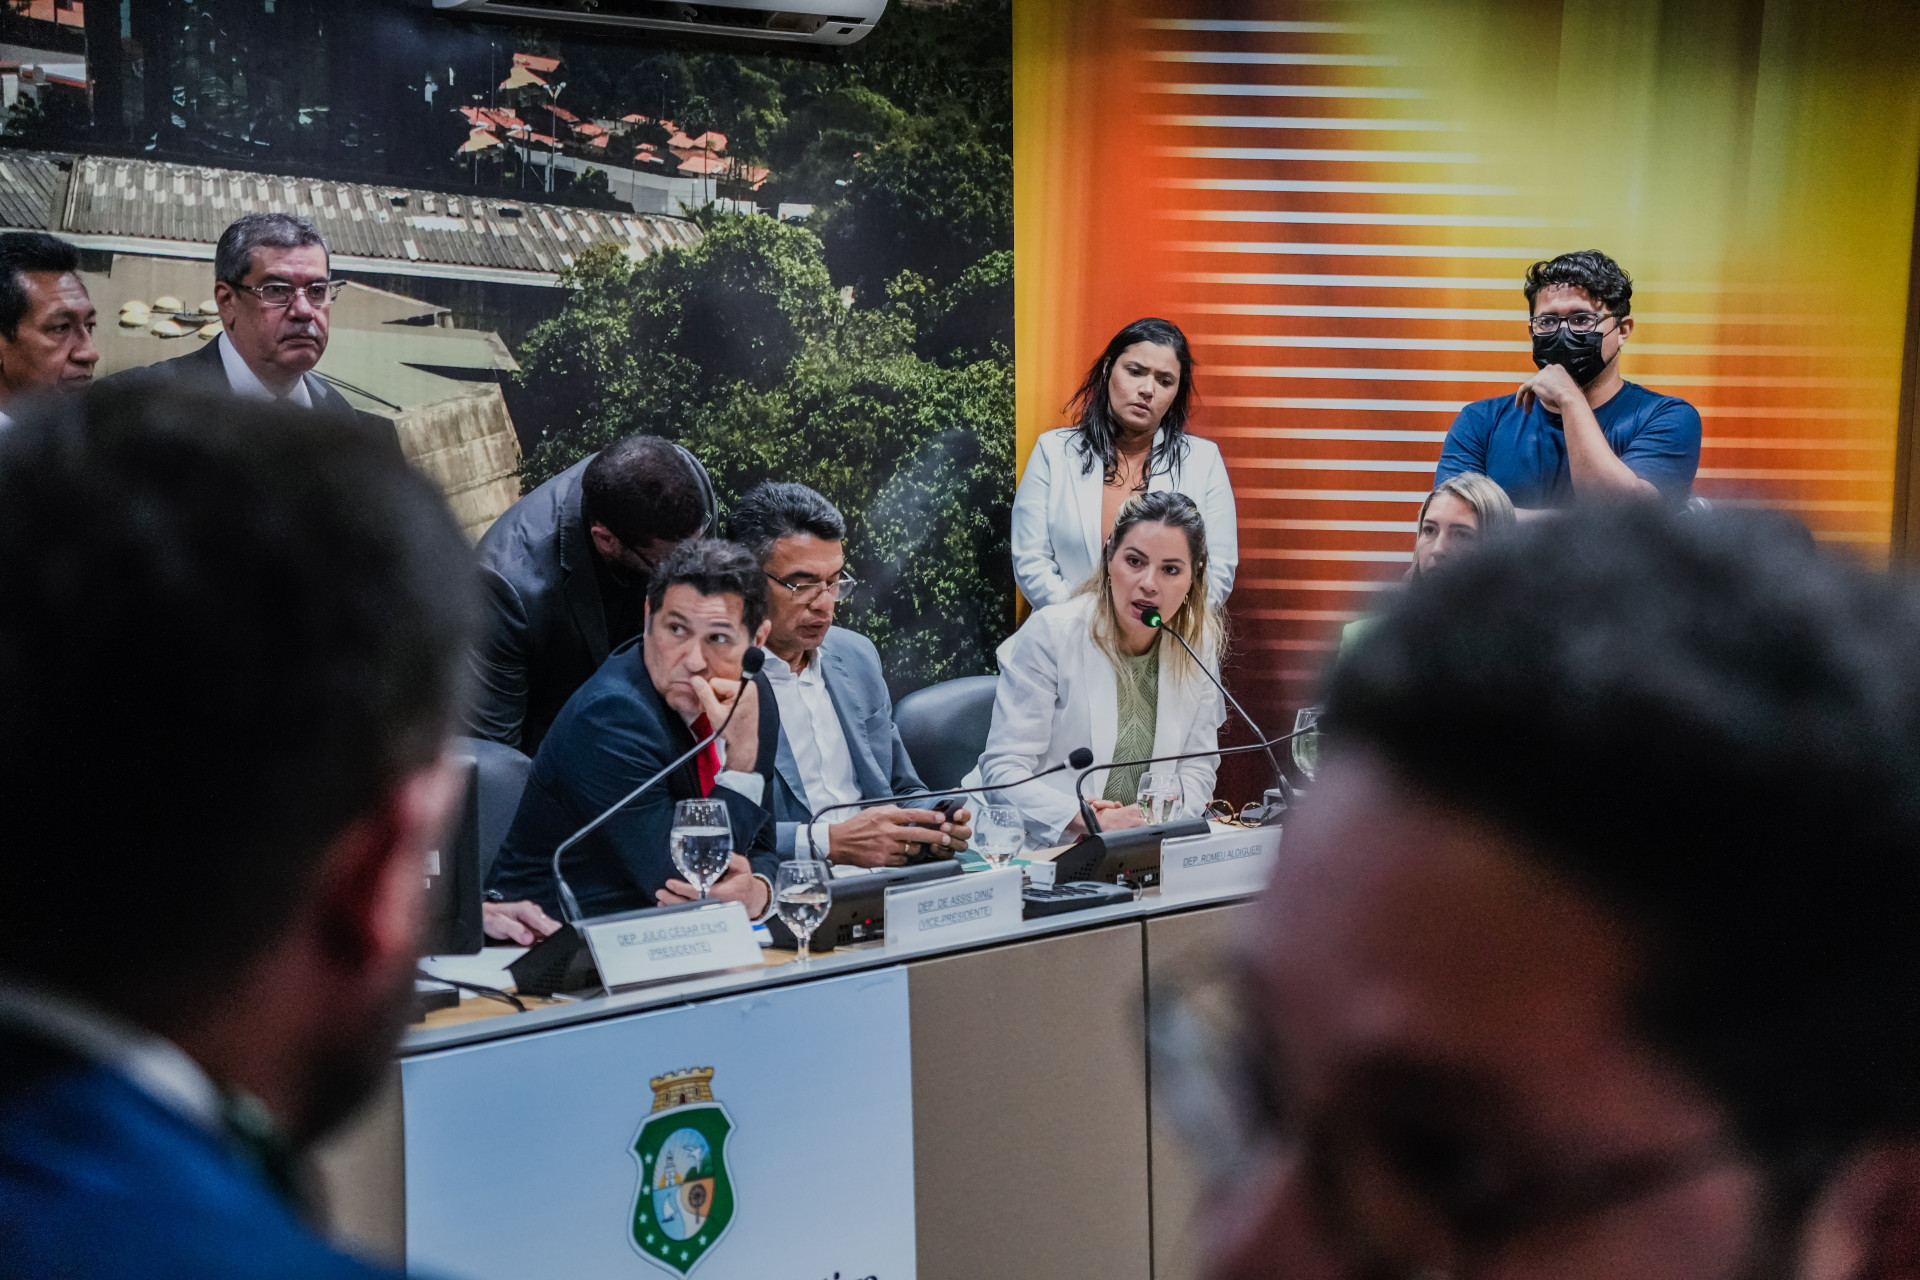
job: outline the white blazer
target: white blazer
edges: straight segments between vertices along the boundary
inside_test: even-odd
[[[1040,435],[1018,486],[1012,512],[1011,545],[1016,583],[1035,610],[1069,600],[1097,567],[1107,530],[1101,523],[1104,473],[1097,460],[1083,473],[1084,457],[1075,428],[1059,428]],[[1148,491],[1179,491],[1195,501],[1206,524],[1211,605],[1220,609],[1231,592],[1238,561],[1237,512],[1229,477],[1219,449],[1212,441],[1186,434],[1186,459],[1148,477]],[[1161,432],[1156,432],[1153,448],[1160,446]]]
[[[1089,593],[1036,611],[996,652],[1000,669],[988,742],[979,763],[960,785],[974,788],[1017,779],[1062,762],[1078,747],[1090,747],[1097,762],[1112,760],[1118,728],[1118,677],[1106,653],[1093,642],[1089,629],[1096,598]],[[1198,671],[1179,678],[1168,666],[1175,644],[1162,641],[1153,756],[1170,755],[1215,748],[1225,709],[1216,688]],[[1078,813],[1073,788],[1078,771],[1066,770],[1047,778],[1002,792],[983,793],[981,801],[1012,804],[1021,811],[1030,839],[1042,847],[1060,843],[1065,828]],[[1199,815],[1212,798],[1218,757],[1205,757],[1167,766],[1182,776],[1181,816]],[[1100,798],[1108,775],[1102,770],[1089,775],[1085,795]]]

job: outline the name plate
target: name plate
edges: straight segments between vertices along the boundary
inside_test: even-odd
[[[604,985],[610,989],[689,977],[762,963],[761,949],[744,907],[736,901],[707,901],[581,924]]]
[[[1206,835],[1168,839],[1162,845],[1160,892],[1163,899],[1170,898],[1256,892],[1265,886],[1278,853],[1282,829],[1276,825],[1247,829],[1230,829]]]
[[[999,870],[962,875],[886,891],[885,898],[885,943],[887,947],[917,947],[966,941],[998,935],[1020,925],[1023,917],[1023,873],[1020,868],[1008,867]]]

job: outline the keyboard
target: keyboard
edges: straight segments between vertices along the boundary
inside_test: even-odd
[[[1023,919],[1030,919],[1134,901],[1133,890],[1121,886],[1090,881],[1073,881],[1053,886],[1029,886],[1023,893]]]

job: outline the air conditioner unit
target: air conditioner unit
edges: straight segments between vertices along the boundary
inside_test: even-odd
[[[869,33],[884,11],[887,0],[777,0],[778,8],[763,7],[767,0],[700,0],[697,4],[674,0],[431,0],[432,9],[442,14],[507,19],[521,22],[615,29],[666,31],[689,35],[749,38],[753,40],[835,45],[852,45]]]

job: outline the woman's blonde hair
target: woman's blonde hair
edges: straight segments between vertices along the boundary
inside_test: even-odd
[[[1183,493],[1160,491],[1132,497],[1120,509],[1095,571],[1079,589],[1079,594],[1093,593],[1096,597],[1090,629],[1092,638],[1119,671],[1127,657],[1121,641],[1121,625],[1113,602],[1110,563],[1128,533],[1140,524],[1159,523],[1183,532],[1187,539],[1191,571],[1189,590],[1179,607],[1164,617],[1164,626],[1181,634],[1198,653],[1207,654],[1216,665],[1226,655],[1227,637],[1224,617],[1209,604],[1208,556],[1205,523],[1195,503]],[[1199,676],[1185,650],[1176,641],[1168,656],[1173,671],[1182,678]]]
[[[1484,474],[1465,471],[1440,482],[1422,503],[1415,526],[1421,524],[1434,498],[1444,493],[1452,496],[1469,506],[1475,513],[1479,532],[1482,538],[1500,533],[1518,524],[1512,501],[1500,485]]]

